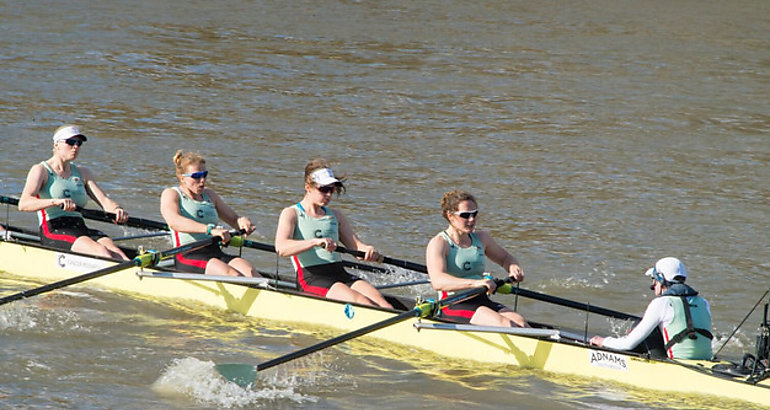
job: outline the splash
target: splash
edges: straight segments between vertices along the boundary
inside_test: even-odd
[[[286,379],[273,377],[260,379],[260,383],[243,388],[222,378],[214,368],[215,364],[210,361],[203,361],[193,358],[176,359],[166,368],[160,378],[154,383],[153,388],[158,393],[171,396],[184,396],[202,405],[226,408],[249,406],[270,407],[281,401],[288,401],[294,403],[316,402],[317,398],[304,395],[295,391],[295,387],[300,385],[294,377]]]
[[[54,310],[39,307],[39,306],[27,303],[18,303],[20,304],[9,305],[0,310],[0,329],[12,329],[22,331],[27,331],[35,329],[44,334],[66,331],[89,331],[89,328],[84,327],[77,313],[68,309]]]

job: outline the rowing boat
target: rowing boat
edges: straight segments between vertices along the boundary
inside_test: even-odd
[[[735,364],[726,361],[680,360],[653,357],[649,354],[612,351],[588,346],[583,335],[570,330],[544,326],[527,329],[512,329],[453,324],[429,318],[407,320],[371,333],[371,337],[417,349],[429,346],[432,353],[457,359],[542,370],[553,373],[608,380],[641,388],[677,393],[706,395],[766,405],[770,402],[770,379],[765,371],[761,376],[742,374]],[[317,326],[321,324],[338,330],[351,331],[394,316],[412,307],[415,301],[388,295],[389,300],[398,310],[373,308],[316,297],[298,292],[291,282],[262,278],[214,277],[173,272],[161,267],[131,269],[90,280],[89,285],[132,295],[161,299],[188,300],[266,320]],[[34,235],[29,232],[13,231],[0,241],[0,271],[23,279],[44,282],[60,280],[112,265],[114,261],[47,248],[34,241]]]

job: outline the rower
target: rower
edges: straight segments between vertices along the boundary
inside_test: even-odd
[[[712,359],[711,341],[713,337],[711,330],[711,314],[708,302],[692,288],[684,283],[687,278],[687,272],[682,262],[678,258],[667,257],[659,260],[645,274],[652,277],[653,283],[650,287],[657,297],[650,302],[642,319],[629,334],[623,337],[606,337],[594,336],[589,342],[596,346],[620,350],[631,350],[648,337],[657,326],[662,334],[666,352],[668,358],[691,359]]]
[[[86,227],[83,217],[76,209],[85,206],[89,197],[106,211],[115,214],[115,223],[124,223],[129,219],[126,211],[104,193],[96,182],[94,173],[85,167],[79,166],[72,162],[78,157],[83,145],[88,139],[80,130],[78,126],[66,124],[58,128],[53,135],[53,153],[52,157],[31,167],[18,203],[19,211],[37,212],[40,229],[41,243],[46,246],[110,258],[129,260],[123,251],[103,232]]]
[[[342,242],[347,248],[364,252],[366,261],[379,261],[381,256],[374,247],[365,243],[358,238],[347,218],[338,210],[328,207],[334,192],[339,196],[345,189],[343,184],[344,178],[335,178],[332,170],[324,159],[311,160],[305,167],[304,197],[299,203],[283,209],[280,215],[275,238],[275,248],[280,256],[290,257],[296,272],[299,285],[306,292],[333,299],[373,306],[392,308],[379,291],[366,281],[345,271],[340,254],[335,252],[338,242]]]
[[[161,213],[172,232],[172,239],[174,246],[180,246],[214,236],[220,236],[222,244],[229,242],[231,237],[227,229],[218,225],[220,218],[234,228],[242,231],[247,235],[256,229],[248,217],[240,216],[230,207],[212,189],[205,186],[209,172],[206,168],[206,160],[198,153],[178,151],[174,154],[173,161],[179,186],[167,188],[161,194]],[[199,250],[175,256],[176,269],[188,272],[218,275],[256,277],[260,276],[249,261],[223,252],[219,244],[212,244]]]
[[[452,295],[458,291],[476,287],[486,286],[490,294],[495,291],[496,285],[492,278],[484,274],[486,256],[504,268],[512,280],[517,282],[523,280],[524,273],[517,259],[502,247],[496,243],[488,232],[474,230],[479,212],[476,198],[469,193],[457,189],[444,194],[441,200],[442,215],[449,223],[447,228],[432,238],[427,246],[426,253],[427,270],[433,288],[438,291],[441,299]],[[440,317],[456,322],[487,326],[514,327],[530,327],[522,316],[503,304],[493,301],[484,293],[467,301],[446,307],[440,311]]]

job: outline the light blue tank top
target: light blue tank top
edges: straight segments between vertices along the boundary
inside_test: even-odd
[[[339,241],[339,230],[338,221],[334,213],[325,207],[323,208],[325,215],[319,218],[315,218],[308,215],[300,203],[296,203],[295,210],[298,218],[292,239],[305,240],[303,239],[330,237],[335,241]],[[319,247],[313,247],[313,248],[293,256],[292,261],[296,268],[298,263],[301,267],[305,267],[338,262],[342,260],[341,256],[336,252],[330,252],[323,248]]]
[[[174,187],[178,194],[179,200],[180,215],[204,224],[217,224],[219,220],[215,205],[204,191],[202,201],[198,201],[191,198],[184,194],[178,187]],[[175,246],[179,246],[200,240],[206,239],[212,236],[205,233],[190,233],[180,232],[172,230]]]
[[[47,162],[44,161],[40,164],[46,169],[48,176],[46,183],[42,186],[39,192],[38,197],[42,199],[51,199],[68,198],[74,201],[77,206],[81,207],[85,207],[88,201],[88,197],[82,177],[77,167],[74,163],[70,163],[71,173],[70,178],[63,178],[56,174]],[[71,212],[63,211],[59,206],[54,206],[43,209],[37,212],[39,223],[42,224],[44,220],[51,220],[66,216],[83,218],[79,212]]]
[[[444,230],[439,234],[449,243],[449,248],[446,260],[446,265],[447,273],[460,278],[471,279],[482,279],[485,269],[485,261],[486,259],[484,247],[477,235],[470,233],[471,245],[466,248],[462,248],[453,241]]]

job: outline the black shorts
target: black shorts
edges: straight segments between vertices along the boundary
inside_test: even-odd
[[[485,306],[497,312],[508,307],[492,300],[485,294],[481,294],[470,299],[444,308],[440,312],[439,317],[459,323],[469,323],[472,317],[480,306]],[[446,298],[446,293],[442,293],[442,298]]]
[[[332,263],[305,267],[300,267],[297,272],[297,279],[300,286],[305,292],[325,297],[331,287],[336,283],[340,282],[348,286],[350,286],[357,281],[362,279],[347,272],[341,262]]]
[[[204,273],[207,265],[210,259],[215,258],[220,260],[227,264],[228,263],[238,257],[223,253],[219,244],[212,244],[195,251],[184,254],[179,254],[175,256],[175,267],[177,270],[189,273]]]
[[[86,236],[96,241],[100,239],[109,236],[98,230],[88,228],[81,217],[63,216],[46,222],[40,226],[40,238],[43,245],[65,250],[70,250],[72,245],[79,237]]]

